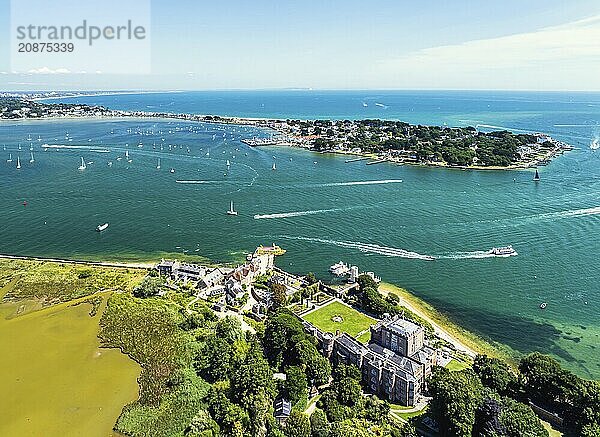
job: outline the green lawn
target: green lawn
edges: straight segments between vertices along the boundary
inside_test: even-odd
[[[335,333],[336,329],[345,332],[354,337],[363,330],[368,329],[370,325],[376,323],[376,320],[353,309],[337,301],[335,301],[302,317],[323,331]],[[340,316],[343,320],[340,322],[332,321],[335,316]]]
[[[453,359],[452,359],[445,368],[451,371],[459,371],[467,368],[470,367],[467,363]]]

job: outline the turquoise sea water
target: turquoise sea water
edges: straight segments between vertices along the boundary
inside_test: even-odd
[[[314,271],[326,279],[328,266],[340,260],[374,271],[385,280],[407,288],[467,328],[520,354],[536,350],[552,354],[582,376],[599,378],[600,289],[600,152],[589,149],[590,140],[599,134],[600,94],[455,92],[209,92],[87,97],[65,100],[107,105],[111,108],[289,118],[386,118],[426,124],[477,125],[481,128],[505,127],[517,131],[543,131],[578,147],[540,170],[542,181],[535,185],[530,171],[464,171],[344,162],[345,157],[315,154],[291,148],[248,148],[238,139],[267,133],[251,128],[153,120],[77,120],[0,123],[0,173],[0,249],[1,253],[89,258],[153,258],[165,253],[200,254],[217,261],[237,261],[258,244],[276,242],[289,250],[277,263],[294,272]],[[509,258],[488,258],[483,253],[492,247],[512,244],[520,255]],[[224,215],[232,199],[240,216]],[[110,228],[100,235],[93,230],[106,221]],[[89,163],[85,171],[78,170],[82,156]],[[437,256],[436,262],[422,260],[423,255]],[[66,147],[43,149],[44,143]],[[29,164],[31,144],[36,162]],[[23,168],[15,170],[17,155]],[[545,310],[538,309],[541,302],[549,303]],[[10,152],[15,162],[6,163]]]

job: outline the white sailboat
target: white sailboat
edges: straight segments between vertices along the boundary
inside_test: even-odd
[[[31,158],[29,162],[32,163],[36,162],[35,161],[33,151],[31,153]]]
[[[237,213],[239,212],[235,211],[233,201],[230,201],[230,209],[227,211],[227,215],[237,216],[239,214]]]
[[[229,169],[230,166],[230,162],[231,161],[227,160],[226,165]]]
[[[13,161],[12,157],[12,153],[9,153],[9,157],[6,162],[8,163],[12,163]]]
[[[19,156],[17,159],[17,164],[16,169],[21,169],[20,158]]]
[[[81,164],[78,169],[78,170],[82,171],[86,169],[87,167],[86,165],[83,157],[81,157]]]
[[[158,159],[157,165],[156,169],[159,170],[160,170],[161,166],[161,162],[159,157]]]
[[[278,168],[276,168],[276,163],[273,163],[272,168],[273,172],[274,171]]]

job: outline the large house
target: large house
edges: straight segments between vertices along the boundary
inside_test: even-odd
[[[303,321],[304,328],[316,337],[323,354],[336,364],[342,363],[354,365],[361,370],[363,384],[369,391],[389,400],[403,405],[414,406],[425,389],[425,379],[430,375],[432,366],[436,364],[436,350],[424,345],[424,328],[399,316],[382,320],[371,327],[371,342],[367,346],[345,333],[324,333],[307,321]]]

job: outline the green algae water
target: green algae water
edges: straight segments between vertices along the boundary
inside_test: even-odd
[[[257,245],[275,242],[289,251],[276,261],[280,267],[296,272],[312,271],[328,279],[327,267],[340,260],[374,271],[386,281],[409,289],[461,325],[519,355],[537,350],[550,354],[583,377],[599,378],[600,294],[600,151],[588,148],[598,131],[600,96],[596,94],[472,93],[195,93],[88,97],[77,100],[119,109],[155,110],[247,116],[314,118],[387,118],[427,124],[476,125],[483,129],[508,128],[514,131],[543,131],[578,147],[540,170],[542,180],[535,184],[529,171],[467,171],[399,166],[384,164],[366,166],[364,162],[345,163],[345,157],[316,154],[292,148],[249,148],[240,142],[241,138],[270,134],[253,128],[155,120],[74,120],[0,123],[0,154],[0,253],[110,260],[146,260],[168,255],[203,256],[215,261],[237,262]],[[519,256],[500,258],[485,255],[489,248],[511,244]],[[238,216],[226,216],[230,201],[234,201]],[[97,234],[95,227],[109,222],[108,230]],[[16,157],[20,158],[22,169],[16,170]],[[83,157],[87,169],[78,170]]]
[[[105,305],[104,301],[99,313],[91,317],[89,304],[76,305],[63,304],[10,319],[4,319],[23,303],[0,305],[0,367],[3,376],[0,385],[3,395],[0,400],[0,409],[3,413],[3,419],[0,423],[0,435],[12,436],[57,435],[80,435],[104,437],[109,436],[123,406],[137,398],[138,390],[136,379],[140,372],[140,366],[115,349],[100,349],[97,337],[99,330],[98,322]]]

